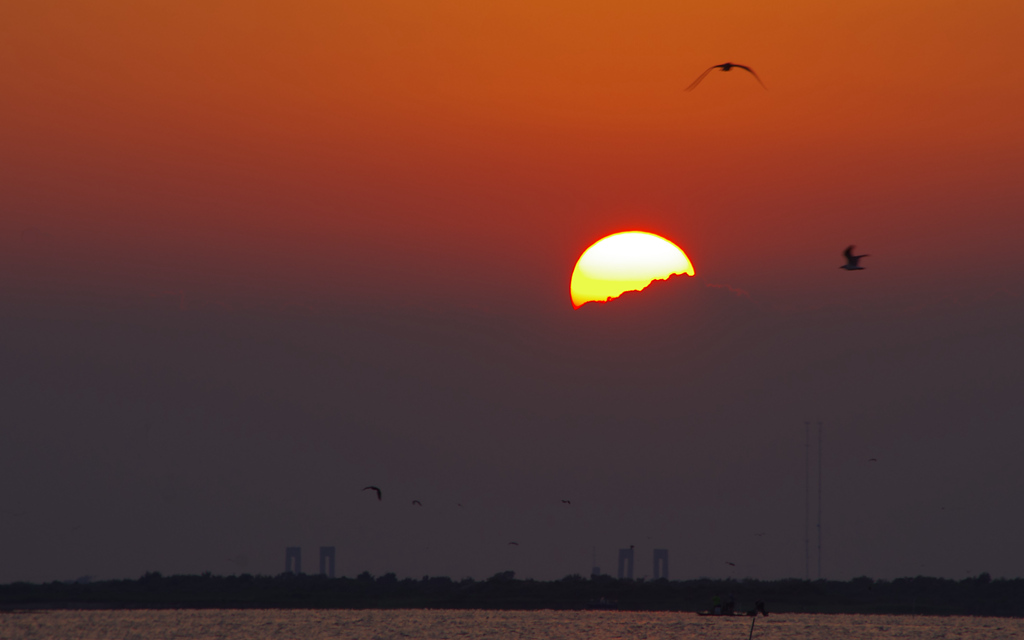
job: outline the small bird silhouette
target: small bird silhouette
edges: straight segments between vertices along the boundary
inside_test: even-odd
[[[868,254],[858,255],[853,255],[853,251],[856,245],[849,245],[843,253],[847,261],[847,264],[841,266],[840,269],[851,270],[862,270],[865,268],[859,266],[859,260],[864,257],[868,257]]]
[[[757,533],[754,533],[755,537],[762,537],[766,535],[766,532],[761,532]]]
[[[714,69],[719,68],[723,71],[729,71],[733,68],[739,68],[747,71],[752,74],[762,87],[766,90],[767,88],[756,73],[748,66],[728,62],[721,64],[712,66],[700,75],[685,91],[691,91]]]
[[[565,504],[571,504],[571,501],[569,500],[564,500],[564,499],[560,501]]]
[[[726,564],[730,566],[735,567],[736,565],[734,563],[726,561]]]
[[[520,543],[512,541],[514,542],[509,542],[508,545],[515,546],[519,546],[519,544]]]
[[[870,462],[876,462],[879,461],[875,458],[871,458],[867,461]]]
[[[370,490],[371,490],[375,491],[380,502],[382,499],[382,494],[381,489],[375,486],[368,486],[361,490],[363,491]]]
[[[422,504],[419,500],[413,500],[412,503],[412,505],[420,506],[420,507],[424,506]]]

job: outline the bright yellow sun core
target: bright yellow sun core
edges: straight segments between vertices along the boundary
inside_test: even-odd
[[[590,301],[604,302],[625,292],[642,290],[654,280],[665,279],[675,274],[694,275],[694,269],[685,253],[673,243],[657,235],[641,231],[629,231],[609,235],[590,246],[580,257],[573,272],[570,285],[572,302],[575,309]]]

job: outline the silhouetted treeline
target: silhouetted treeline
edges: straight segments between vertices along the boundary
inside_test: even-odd
[[[354,578],[330,579],[315,575],[241,576],[185,575],[165,577],[151,572],[138,579],[89,582],[14,583],[0,586],[0,609],[51,608],[425,608],[478,609],[568,609],[609,608],[631,610],[701,611],[709,609],[714,598],[735,598],[738,611],[747,611],[758,599],[766,602],[769,612],[920,614],[1024,617],[1024,579],[992,580],[987,573],[960,581],[922,577],[886,581],[860,577],[846,582],[787,579],[777,581],[704,579],[681,581],[619,580],[604,576],[587,579],[576,575],[549,582],[515,579],[513,572],[503,572],[482,581],[467,579],[456,581],[446,577],[398,580],[393,573],[375,578],[366,572]]]

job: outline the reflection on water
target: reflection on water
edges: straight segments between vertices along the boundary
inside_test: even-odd
[[[751,623],[750,618],[710,619],[687,613],[558,611],[288,610],[164,610],[156,611],[65,611],[0,614],[0,638],[15,639],[150,640],[180,638],[237,640],[346,638],[362,640],[413,639],[510,639],[651,640],[666,639],[736,640],[747,639]],[[1015,619],[951,617],[779,614],[756,620],[753,637],[772,640],[867,639],[897,638],[910,640],[968,638],[972,640],[1024,638],[1024,621]]]

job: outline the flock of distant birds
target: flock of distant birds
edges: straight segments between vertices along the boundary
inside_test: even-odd
[[[371,491],[375,492],[378,501],[382,501],[383,494],[381,488],[371,485],[363,488],[362,491]],[[410,504],[413,506],[423,507],[422,501],[413,499]],[[560,500],[562,504],[571,505],[571,500],[564,499]],[[519,546],[519,543],[515,541],[511,541],[507,543],[510,546]],[[462,507],[462,504],[457,504],[457,506]],[[632,544],[630,548],[633,548]]]
[[[363,488],[362,491],[374,491],[379,502],[383,500],[383,492],[379,487],[372,485]],[[422,501],[413,499],[410,504],[413,506],[423,507]],[[518,542],[514,541],[509,541],[506,546],[520,546]],[[571,500],[565,499],[561,499],[561,504],[572,505]],[[765,536],[766,532],[761,532],[754,534],[758,538]],[[732,562],[726,561],[725,564],[735,568],[737,566]],[[629,549],[634,549],[636,545],[630,545]],[[464,505],[458,504],[459,508]]]
[[[375,492],[378,501],[382,501],[382,490],[376,486],[371,485],[363,488],[362,491],[371,491]],[[410,503],[414,506],[423,506],[422,501],[413,499]],[[563,499],[562,498],[561,503],[571,505],[571,500]],[[457,505],[461,507],[463,505],[459,504]]]
[[[378,501],[383,501],[383,492],[378,486],[370,485],[363,488],[362,491],[374,491]],[[851,251],[854,247],[850,246],[846,251],[848,257],[854,264],[854,269],[861,268],[863,267],[856,267],[856,260],[864,256],[850,256]],[[423,507],[423,503],[417,499],[411,500],[411,506]],[[561,498],[560,503],[571,506],[571,500]],[[758,538],[763,538],[767,532],[758,532],[753,535]],[[506,546],[520,546],[518,542],[514,541],[509,541]],[[725,564],[731,567],[735,568],[736,564],[727,560]],[[877,463],[877,458],[869,458],[868,463]],[[630,545],[628,549],[634,549],[635,545]],[[457,507],[464,507],[460,502]]]
[[[378,486],[370,485],[363,488],[362,491],[371,491],[375,493],[378,501],[383,501],[383,492]],[[419,500],[415,499],[411,501],[411,506],[423,507],[423,503]],[[561,498],[560,503],[571,506],[571,500]],[[506,546],[521,546],[517,541],[509,541]],[[767,532],[759,532],[754,534],[755,537],[760,538],[764,537]],[[725,561],[726,565],[734,568],[738,565],[730,561]],[[871,458],[869,462],[877,462],[877,458]],[[630,544],[629,549],[634,549],[635,545]],[[463,504],[457,504],[458,507],[463,507]]]

